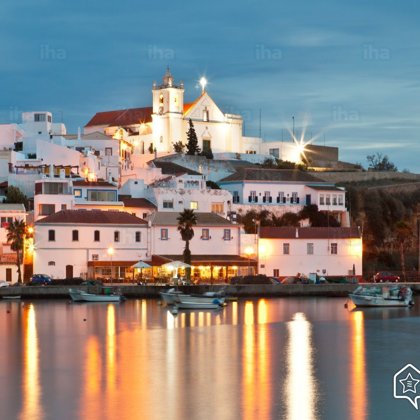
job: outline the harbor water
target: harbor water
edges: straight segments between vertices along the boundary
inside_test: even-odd
[[[397,383],[398,398],[394,398],[394,376],[409,363],[420,370],[420,299],[416,297],[414,308],[374,308],[359,310],[344,307],[345,298],[299,298],[245,299],[231,302],[220,311],[184,311],[174,314],[155,300],[133,299],[121,304],[94,303],[77,305],[64,300],[0,301],[0,395],[1,419],[39,420],[44,419],[157,419],[226,420],[249,419],[420,419],[420,407],[416,410],[415,403],[420,401],[420,383],[402,393]]]

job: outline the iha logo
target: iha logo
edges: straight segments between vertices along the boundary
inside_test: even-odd
[[[420,371],[416,367],[411,364],[408,364],[405,366],[394,375],[393,382],[394,391],[393,396],[397,399],[406,399],[418,410],[418,399],[420,399]]]

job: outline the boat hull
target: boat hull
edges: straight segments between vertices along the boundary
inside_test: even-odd
[[[372,296],[353,294],[349,294],[349,297],[352,301],[357,307],[407,307],[412,305],[411,299],[386,298],[382,296]]]
[[[163,302],[167,305],[173,305],[178,302],[179,302],[178,296],[183,295],[184,295],[184,293],[180,291],[176,291],[175,289],[169,289],[168,291],[164,292],[160,292],[160,295]]]
[[[200,310],[207,309],[218,309],[222,307],[223,306],[218,303],[206,302],[178,302],[180,303],[176,303],[175,307],[178,309],[196,309]]]
[[[224,304],[225,302],[225,297],[210,296],[202,295],[198,296],[184,295],[178,295],[179,303],[186,304],[215,304],[220,306]]]
[[[71,299],[75,302],[121,302],[124,298],[120,295],[102,295],[89,293],[79,290],[74,289],[70,289],[69,292]]]

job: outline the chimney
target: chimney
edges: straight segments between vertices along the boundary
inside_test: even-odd
[[[295,237],[298,238],[299,238],[299,228],[296,228],[296,232]]]

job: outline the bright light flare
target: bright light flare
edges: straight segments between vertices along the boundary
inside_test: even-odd
[[[208,83],[207,79],[204,76],[200,78],[199,83],[201,87],[203,93],[204,91],[205,93],[206,87]]]

